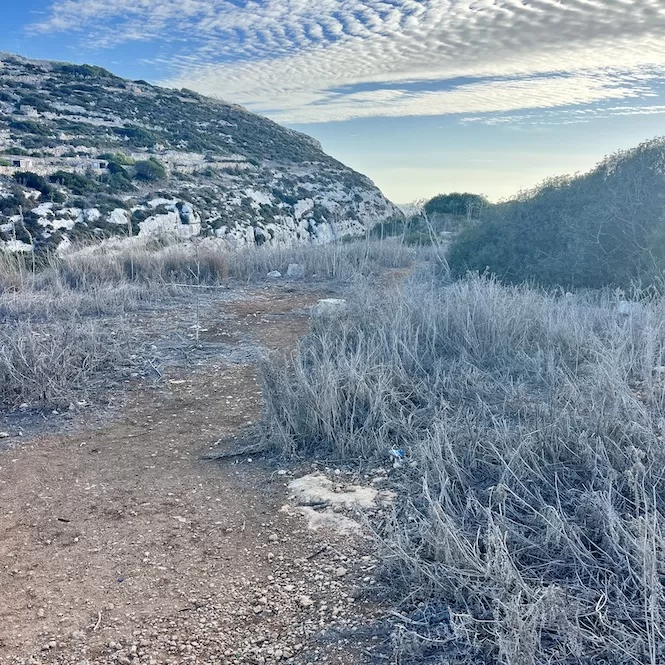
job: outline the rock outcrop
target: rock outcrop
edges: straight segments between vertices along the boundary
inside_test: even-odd
[[[0,242],[33,247],[51,246],[80,237],[166,232],[182,236],[215,235],[235,244],[325,243],[344,237],[365,234],[371,227],[403,215],[370,180],[325,154],[317,140],[230,104],[186,90],[171,90],[120,78],[99,67],[32,60],[0,53]]]

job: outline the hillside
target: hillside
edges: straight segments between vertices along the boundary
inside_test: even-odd
[[[470,270],[483,272],[487,270],[505,281],[517,283],[527,280],[546,285],[595,288],[609,285],[627,288],[634,284],[645,285],[662,282],[665,265],[665,138],[656,138],[629,150],[618,152],[606,158],[588,173],[549,179],[536,188],[504,203],[486,208],[477,221],[459,235],[451,246],[449,261],[454,274],[461,275]]]
[[[14,55],[0,54],[0,240],[6,248],[24,249],[54,245],[82,236],[122,233],[147,233],[163,228],[184,236],[214,234],[237,243],[324,242],[350,235],[363,235],[369,227],[401,215],[369,179],[326,155],[316,140],[249,112],[239,106],[201,96],[193,91],[164,89],[141,81],[127,81],[95,66],[28,60]]]

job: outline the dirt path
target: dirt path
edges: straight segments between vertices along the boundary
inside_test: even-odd
[[[221,463],[201,459],[218,440],[235,436],[259,415],[261,395],[255,366],[212,359],[193,367],[168,370],[155,388],[137,384],[120,418],[100,428],[67,435],[41,437],[0,454],[0,663],[127,663],[138,664],[315,662],[360,663],[376,640],[363,627],[378,610],[357,597],[375,564],[369,541],[309,532],[301,518],[279,510],[286,500],[285,474],[268,462],[248,459]],[[203,313],[201,340],[241,341],[252,338],[268,348],[287,350],[307,328],[307,317],[301,311],[323,294],[255,290],[242,300],[221,303]]]

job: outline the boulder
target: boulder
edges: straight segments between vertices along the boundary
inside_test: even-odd
[[[316,318],[338,318],[346,314],[348,310],[347,302],[345,299],[329,298],[318,300],[317,305],[313,308],[312,315]]]
[[[287,270],[287,276],[296,279],[300,279],[304,278],[305,274],[305,269],[304,265],[295,263],[289,263]]]

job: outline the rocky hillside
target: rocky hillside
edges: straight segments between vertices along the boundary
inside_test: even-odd
[[[25,250],[60,245],[79,237],[152,233],[164,230],[184,236],[215,235],[236,243],[327,242],[337,238],[364,234],[369,227],[403,215],[368,179],[325,154],[318,141],[233,105],[188,91],[159,88],[142,81],[127,81],[99,67],[23,59],[15,55],[0,54],[0,242],[5,249]]]

